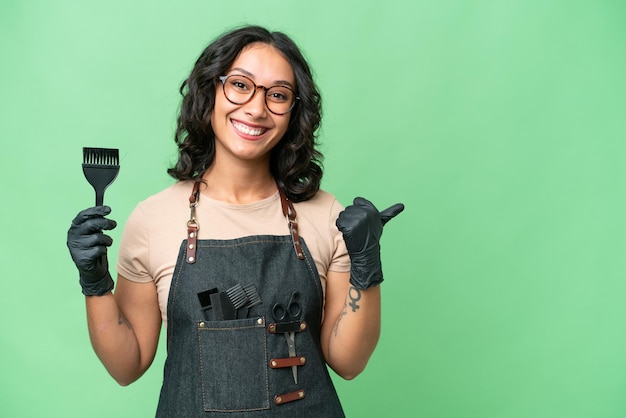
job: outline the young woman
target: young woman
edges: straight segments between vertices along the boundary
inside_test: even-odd
[[[138,379],[153,362],[162,321],[167,325],[167,357],[157,417],[250,416],[344,416],[326,366],[348,380],[362,372],[376,345],[380,328],[380,284],[382,280],[379,241],[385,223],[404,209],[400,203],[380,213],[369,201],[358,197],[345,211],[333,196],[319,189],[322,175],[321,155],[316,149],[316,132],[320,122],[320,98],[308,65],[295,44],[285,34],[250,25],[222,35],[204,50],[181,89],[183,99],[176,136],[180,159],[168,171],[178,182],[138,204],[125,225],[119,252],[115,292],[105,252],[112,240],[101,231],[115,228],[108,206],[88,208],[77,215],[68,233],[68,248],[80,272],[92,345],[110,374],[123,386]]]

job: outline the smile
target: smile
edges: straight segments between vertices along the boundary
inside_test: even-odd
[[[232,123],[235,129],[239,132],[245,135],[254,136],[259,136],[263,134],[267,131],[267,128],[258,127],[254,128],[244,124],[236,121],[232,121]]]

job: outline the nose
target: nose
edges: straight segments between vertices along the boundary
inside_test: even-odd
[[[254,117],[262,117],[267,114],[267,110],[265,100],[265,94],[266,92],[264,86],[257,86],[252,98],[245,104],[245,112],[249,114]]]

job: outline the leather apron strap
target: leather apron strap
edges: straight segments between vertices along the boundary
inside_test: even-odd
[[[195,181],[193,187],[192,192],[189,198],[190,218],[187,222],[187,234],[188,242],[186,262],[190,264],[195,263],[196,259],[197,236],[199,229],[199,224],[196,219],[195,214],[195,209],[199,201],[200,192],[199,188],[201,181]],[[301,245],[298,230],[297,214],[292,202],[287,197],[283,189],[277,181],[277,186],[280,196],[282,212],[286,219],[296,255],[301,261],[305,258]]]

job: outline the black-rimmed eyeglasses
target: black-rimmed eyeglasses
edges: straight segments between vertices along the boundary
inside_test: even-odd
[[[251,101],[258,89],[263,89],[265,93],[265,105],[270,112],[280,116],[288,113],[294,108],[296,101],[300,99],[290,87],[283,85],[276,85],[268,87],[257,85],[249,78],[243,75],[235,74],[231,75],[218,77],[222,83],[224,94],[227,100],[234,104],[241,105]]]

